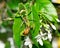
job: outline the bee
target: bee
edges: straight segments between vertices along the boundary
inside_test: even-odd
[[[30,27],[28,27],[24,30],[23,34],[26,35],[29,33],[30,29]]]

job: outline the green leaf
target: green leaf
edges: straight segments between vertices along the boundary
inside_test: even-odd
[[[28,1],[25,5],[28,16],[29,15],[31,11],[31,7]]]
[[[39,48],[38,45],[38,43],[35,38],[38,34],[40,29],[39,18],[38,14],[34,6],[32,6],[32,12],[33,22],[35,26],[34,30],[32,32],[31,30],[32,38],[32,39],[35,45]]]
[[[21,46],[21,39],[20,32],[21,28],[20,28],[22,24],[22,22],[21,18],[16,18],[14,19],[13,30],[13,36],[15,43],[17,47],[18,48],[22,47]]]
[[[18,7],[19,5],[19,10],[17,11],[25,10],[25,7],[23,3],[19,3]]]
[[[59,17],[57,16],[56,10],[52,4],[49,0],[43,0],[41,1],[39,0],[38,1],[36,0],[36,7],[38,12],[42,12],[42,13],[45,13],[50,16],[50,19],[49,19],[49,17],[46,16],[50,21],[55,22],[56,20]],[[50,20],[52,18],[52,20]]]
[[[8,2],[7,0],[7,5],[8,5],[10,9],[16,10],[18,6],[18,3],[21,1],[19,0],[9,0]]]
[[[43,16],[50,21],[55,21],[55,19],[51,16],[47,14],[43,13],[43,15],[41,16]]]
[[[37,34],[38,35],[40,27],[39,18],[37,11],[36,11],[34,6],[32,6],[32,12],[33,16],[32,14],[35,26],[34,33],[33,31],[33,36],[34,38]]]
[[[42,47],[39,43],[39,48],[52,48],[52,46],[50,42],[46,40],[44,42],[43,40],[43,45]]]
[[[41,0],[43,1],[37,0],[39,1],[36,0],[36,5],[35,3],[36,7],[36,8],[38,12],[43,8],[42,4],[46,4],[47,3],[48,5],[49,1],[47,0]]]
[[[44,45],[42,46],[45,48],[52,48],[52,46],[50,42],[48,41],[43,41]]]
[[[30,30],[31,34],[31,40],[32,40],[34,45],[39,48],[37,40],[33,37],[33,29]]]

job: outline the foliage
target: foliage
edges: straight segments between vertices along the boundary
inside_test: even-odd
[[[9,1],[11,2],[7,2],[7,3],[10,8],[8,11],[8,13],[9,14],[12,16],[13,16],[14,22],[13,27],[13,37],[15,42],[16,48],[23,48],[21,47],[25,48],[23,47],[28,46],[30,48],[34,48],[35,45],[37,48],[52,48],[50,41],[51,41],[52,37],[50,36],[54,35],[52,33],[54,29],[56,31],[57,30],[55,26],[54,25],[58,22],[59,22],[57,14],[55,9],[52,3],[48,0],[41,0],[43,1],[39,0],[38,1],[36,0],[27,0],[29,1],[26,0],[25,2],[21,0],[20,1],[18,0],[19,1],[13,0]],[[11,9],[17,12],[16,13],[12,13],[14,14],[12,15],[10,11],[9,13],[9,10],[11,10]],[[14,5],[13,3],[14,1]]]

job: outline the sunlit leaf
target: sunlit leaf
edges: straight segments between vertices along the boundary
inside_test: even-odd
[[[35,29],[33,33],[33,37],[36,37],[34,36],[38,35],[40,27],[39,21],[39,17],[37,11],[36,12],[34,5],[32,8],[32,12],[33,16],[32,14],[35,26]]]
[[[21,40],[20,31],[21,29],[20,28],[22,24],[22,22],[21,18],[16,18],[14,19],[13,30],[13,35],[14,33],[13,37],[15,42],[15,44],[17,47],[18,48],[22,47],[21,46]]]
[[[36,0],[36,7],[38,12],[46,13],[48,16],[44,15],[48,18],[48,20],[55,22],[58,17],[56,11],[56,10],[52,4],[49,0],[41,0],[43,1],[37,0],[39,1]],[[50,18],[50,19],[49,20],[49,18]],[[50,20],[51,19],[53,20]]]
[[[38,47],[38,44],[36,40],[35,39],[36,36],[38,35],[40,27],[39,21],[39,17],[37,12],[34,7],[33,5],[32,8],[32,16],[34,21],[33,22],[35,26],[33,33],[32,31],[32,36],[34,44]]]

